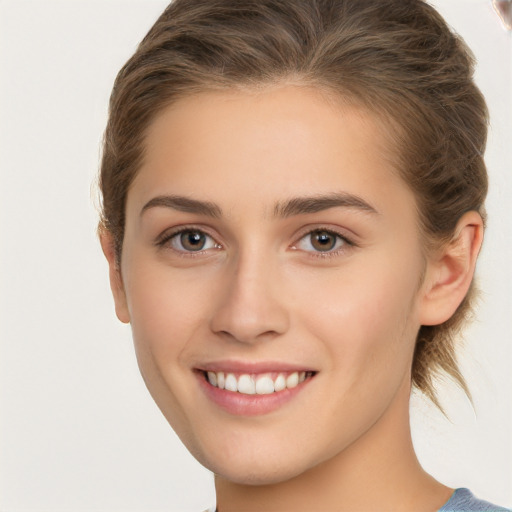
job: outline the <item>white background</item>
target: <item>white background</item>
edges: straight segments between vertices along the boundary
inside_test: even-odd
[[[214,502],[213,477],[188,454],[154,405],[138,373],[129,329],[116,320],[107,278],[107,268],[95,236],[97,217],[91,187],[98,167],[100,141],[105,124],[108,97],[115,75],[167,3],[162,0],[49,1],[0,0],[0,410],[0,510],[4,512],[153,511],[198,512]],[[490,174],[489,225],[478,271],[484,293],[477,322],[468,333],[463,366],[475,398],[476,415],[462,394],[449,384],[440,388],[451,422],[416,397],[413,401],[413,431],[419,457],[427,469],[449,486],[468,486],[479,496],[512,508],[512,339],[509,328],[512,315],[512,216],[509,211],[512,194],[512,42],[487,0],[436,0],[436,5],[474,50],[479,61],[477,80],[489,102],[492,122],[487,160]]]

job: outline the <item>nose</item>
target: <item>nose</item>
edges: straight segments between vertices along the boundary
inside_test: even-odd
[[[251,344],[267,339],[271,339],[286,332],[289,326],[289,314],[286,304],[286,298],[280,281],[277,277],[278,271],[263,258],[253,254],[246,258],[239,257],[232,267],[226,268],[226,274],[210,324],[211,330],[218,335],[231,340],[247,344]]]

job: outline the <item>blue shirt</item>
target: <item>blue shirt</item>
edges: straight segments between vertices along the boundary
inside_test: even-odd
[[[476,498],[467,488],[457,488],[448,501],[438,512],[511,512],[511,509],[507,509]]]

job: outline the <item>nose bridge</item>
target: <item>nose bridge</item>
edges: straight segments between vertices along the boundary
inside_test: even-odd
[[[279,289],[278,277],[279,271],[277,257],[269,252],[253,246],[237,252],[225,269],[225,277],[222,291],[219,295],[219,301],[212,318],[211,327],[214,332],[224,334],[242,343],[251,343],[263,338],[275,336],[284,333],[288,327],[288,313],[284,299]]]

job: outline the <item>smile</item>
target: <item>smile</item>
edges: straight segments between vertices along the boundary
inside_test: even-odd
[[[210,402],[232,415],[239,416],[251,416],[267,414],[278,410],[290,403],[295,403],[297,395],[302,395],[314,379],[318,371],[280,363],[244,363],[229,361],[202,365],[202,369],[196,367],[195,372],[201,389]]]
[[[204,373],[204,376],[211,385],[220,389],[247,395],[267,395],[277,393],[286,389],[292,389],[296,387],[307,379],[313,377],[313,372],[309,372],[303,371],[255,374],[249,374],[245,373],[241,374],[209,371]]]

